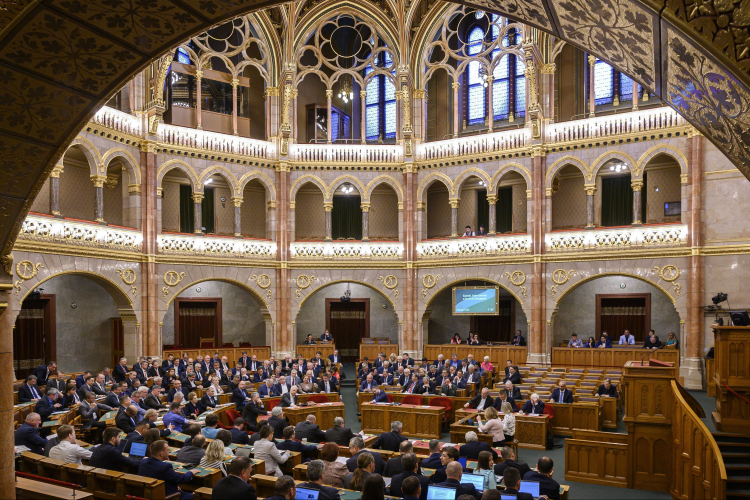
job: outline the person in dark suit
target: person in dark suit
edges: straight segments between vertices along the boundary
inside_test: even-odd
[[[394,452],[399,452],[399,447],[401,442],[407,440],[407,438],[401,434],[402,428],[402,423],[398,421],[393,421],[391,424],[391,431],[380,435],[375,441],[371,448],[387,450]]]
[[[537,463],[537,471],[532,470],[524,474],[523,480],[538,481],[540,484],[540,495],[546,495],[549,500],[560,500],[560,484],[553,479],[552,480],[553,468],[553,460],[548,457],[541,457]]]
[[[402,392],[409,394],[422,394],[422,384],[417,373],[416,372],[411,374],[409,382],[405,384]]]
[[[476,370],[475,365],[469,364],[466,371],[465,378],[467,383],[471,383],[478,384],[481,380],[480,373]]]
[[[466,443],[459,448],[459,455],[474,460],[478,459],[480,451],[487,451],[492,453],[493,459],[497,459],[498,455],[488,442],[479,442],[476,432],[472,431],[468,431],[465,435]]]
[[[325,435],[316,423],[316,417],[313,415],[308,415],[305,421],[298,423],[295,428],[295,434],[299,440],[307,439],[308,441],[318,443],[325,442]]]
[[[514,338],[511,343],[512,345],[519,346],[526,346],[526,339],[522,334],[521,330],[517,330],[516,334]]]
[[[365,378],[362,382],[360,386],[360,391],[371,392],[376,384],[376,383],[373,379],[373,375],[369,373],[368,373]]]
[[[184,397],[184,401],[188,399],[189,390],[187,388],[183,388],[181,380],[175,378],[173,388],[167,394],[167,401],[171,403],[174,401],[175,394],[178,392],[182,393]]]
[[[522,493],[518,491],[520,487],[521,476],[518,470],[508,466],[503,473],[503,482],[506,487],[504,494],[515,495],[517,500],[534,500],[534,497],[529,493]]]
[[[654,350],[663,348],[663,345],[659,339],[655,334],[652,329],[649,334],[644,343],[643,348],[648,349],[652,349]]]
[[[316,345],[316,343],[312,336],[312,334],[308,334],[306,340],[304,341],[304,345]]]
[[[123,431],[125,434],[129,434],[135,431],[136,427],[138,411],[136,405],[130,405],[123,411],[119,411],[115,419],[116,427]]]
[[[325,330],[323,334],[320,336],[320,340],[326,342],[333,342],[333,338],[331,334],[330,334],[328,330]]]
[[[399,455],[387,460],[383,474],[384,477],[393,477],[404,472],[404,469],[402,461],[402,457],[409,453],[413,453],[413,444],[407,440],[400,443],[399,450]],[[421,469],[417,468],[417,472],[421,474]]]
[[[133,443],[140,443],[144,442],[144,437],[146,433],[149,429],[149,425],[148,421],[144,419],[138,422],[135,426],[134,430],[126,435],[126,439],[127,443],[123,451],[125,453],[129,453],[130,448]]]
[[[49,420],[53,412],[58,411],[62,408],[62,400],[57,400],[62,395],[55,389],[49,389],[45,395],[36,404],[34,410],[37,414],[39,414],[43,423]]]
[[[274,385],[272,379],[268,378],[259,386],[258,393],[261,398],[273,397],[280,396]]]
[[[425,500],[427,488],[422,486],[420,479],[416,476],[410,476],[403,479],[400,486],[402,497],[405,500]]]
[[[237,411],[241,414],[247,401],[250,399],[245,388],[245,382],[240,380],[238,387],[233,392],[232,401],[235,405]]]
[[[79,404],[81,400],[78,394],[74,383],[70,383],[63,394],[63,408],[69,408],[75,404]]]
[[[78,394],[81,399],[85,399],[86,392],[93,392],[96,396],[96,392],[94,390],[94,384],[95,378],[90,374],[85,380],[85,384],[81,386],[78,390]]]
[[[392,476],[390,487],[390,495],[397,497],[404,497],[403,484],[405,479],[412,477],[416,478],[421,488],[421,493],[418,497],[422,500],[426,500],[427,491],[429,483],[429,477],[417,474],[417,458],[414,453],[410,452],[389,460],[400,460],[403,471]]]
[[[602,397],[607,397],[618,398],[618,393],[616,388],[611,383],[611,379],[605,378],[603,384],[599,386],[598,391],[597,389],[596,395]]]
[[[530,397],[526,402],[521,410],[521,414],[537,414],[541,415],[544,411],[544,403],[541,401],[536,393],[532,393]]]
[[[508,396],[508,392],[504,389],[500,389],[498,398],[497,396],[494,401],[492,406],[499,412],[501,413],[502,403],[506,402],[510,403],[512,409],[515,413],[519,410],[518,406],[514,398]]]
[[[272,409],[271,413],[271,417],[267,420],[268,424],[272,426],[274,430],[274,439],[283,439],[283,432],[284,428],[290,424],[286,421],[283,416],[283,410],[281,406],[277,406]]]
[[[338,392],[338,386],[335,379],[330,378],[330,374],[326,372],[322,374],[322,380],[318,386],[319,392],[322,393],[329,393]]]
[[[480,411],[493,406],[494,400],[489,394],[489,389],[485,386],[478,395],[475,396],[468,402],[463,406],[466,408],[470,408],[480,410]]]
[[[319,491],[318,500],[340,500],[338,489],[326,486],[323,485],[322,477],[325,464],[322,460],[313,460],[307,464],[307,482],[298,483],[297,488],[304,488],[317,490]]]
[[[333,354],[329,355],[328,358],[331,362],[333,364],[338,364],[342,362],[338,350],[334,350]]]
[[[152,443],[150,450],[152,455],[140,461],[138,468],[138,475],[161,480],[165,482],[165,494],[168,496],[176,493],[180,490],[178,485],[190,482],[193,478],[193,474],[190,470],[184,474],[180,474],[175,471],[171,464],[166,462],[169,458],[169,446],[166,440],[160,440]],[[182,492],[179,500],[192,500],[193,496],[191,493]]]
[[[509,397],[517,401],[523,400],[521,393],[520,388],[516,387],[512,382],[506,380],[505,385],[505,389]]]
[[[146,384],[148,377],[148,365],[144,359],[142,362],[134,364],[132,372],[133,370],[136,374],[136,376],[141,382],[141,384]]]
[[[33,453],[43,455],[47,440],[41,437],[39,433],[41,424],[41,418],[39,414],[32,412],[27,415],[24,423],[15,431],[14,440],[15,446],[26,446]]]
[[[373,398],[371,402],[376,403],[387,403],[389,402],[387,394],[376,385],[375,384],[373,391]]]
[[[243,410],[242,417],[247,425],[248,430],[256,432],[258,429],[258,425],[257,420],[259,415],[268,415],[268,411],[264,407],[264,405],[256,391],[251,396],[251,401],[247,402]]]
[[[37,377],[34,375],[29,375],[26,380],[26,383],[21,386],[18,391],[18,402],[23,403],[40,400],[42,396],[37,386]]]
[[[317,451],[317,446],[304,444],[301,440],[296,439],[295,428],[290,425],[285,428],[283,432],[284,440],[276,443],[277,449],[283,451],[292,451],[302,453],[302,462],[309,462]]]
[[[349,442],[354,436],[354,434],[350,428],[346,428],[342,417],[335,417],[333,427],[325,432],[325,442],[334,442],[341,446],[348,446]]]
[[[573,396],[572,391],[566,388],[566,383],[564,380],[560,380],[559,387],[555,389],[552,393],[550,398],[550,402],[569,403],[573,404]]]
[[[103,434],[103,443],[93,449],[93,453],[89,459],[89,466],[93,467],[124,472],[132,470],[130,469],[138,466],[139,462],[124,456],[119,449],[120,441],[120,430],[114,427],[110,427],[105,430]]]
[[[501,455],[503,459],[503,462],[494,465],[494,472],[496,476],[503,476],[505,470],[509,468],[515,469],[519,471],[519,478],[532,469],[526,463],[516,462],[515,454],[511,448],[506,446],[501,449]]]
[[[352,455],[346,462],[346,466],[350,472],[354,472],[357,468],[357,461],[359,454],[365,451],[364,441],[361,436],[357,435],[349,442],[349,449]],[[385,464],[380,453],[372,451],[367,451],[373,455],[375,466],[375,473],[382,474],[385,468]]]
[[[393,385],[393,376],[390,372],[383,368],[383,371],[378,374],[375,378],[375,382],[379,385],[383,385],[388,386]]]
[[[510,368],[509,366],[509,373],[507,377],[505,378],[503,382],[507,382],[509,381],[515,385],[517,385],[521,383],[521,379],[520,375],[521,374],[516,371],[515,366],[511,366]]]
[[[167,408],[166,404],[162,404],[159,398],[161,394],[162,386],[152,386],[151,393],[146,396],[144,400],[144,404],[147,409],[151,409],[158,410]]]
[[[46,385],[47,389],[52,388],[56,389],[62,393],[66,392],[67,385],[67,381],[62,371],[58,370],[54,376],[50,375],[50,378],[47,379],[47,383]]]
[[[87,377],[91,375],[91,371],[85,371],[83,374],[79,375],[75,378],[76,388],[78,389],[85,384],[85,381]]]
[[[246,457],[235,457],[227,466],[227,476],[221,479],[213,486],[212,493],[217,499],[228,500],[257,500],[257,496],[255,488],[248,482],[251,475],[251,469],[252,461]]]
[[[428,458],[422,460],[421,464],[422,468],[437,469],[442,467],[440,447],[441,443],[438,439],[433,439],[429,441],[429,452],[430,454]]]
[[[238,360],[237,363],[241,365],[243,367],[247,368],[249,363],[250,363],[250,357],[247,356],[247,352],[243,350],[242,355]]]
[[[298,391],[297,386],[292,386],[289,392],[282,395],[280,405],[283,409],[285,407],[296,406],[297,404],[297,393]]]
[[[124,390],[127,386],[123,383],[115,383],[112,387],[111,391],[107,395],[105,399],[104,404],[113,408],[119,408],[120,404],[119,400]]]
[[[249,436],[247,432],[244,428],[245,421],[242,417],[237,417],[234,421],[232,429],[229,430],[232,436],[232,443],[245,445],[249,444]]]
[[[206,450],[204,448],[206,444],[206,438],[201,433],[193,437],[189,445],[185,444],[177,451],[176,461],[182,463],[192,466],[197,466],[206,454]]]
[[[219,403],[219,399],[214,388],[210,386],[205,392],[204,396],[200,399],[204,407],[209,408],[215,408]]]
[[[42,365],[36,368],[32,373],[37,379],[37,384],[41,386],[46,385],[51,375],[56,372],[57,366],[55,361],[51,361],[46,365]]]
[[[113,377],[116,382],[121,382],[126,380],[128,372],[127,365],[127,359],[123,357],[120,360],[119,364],[115,365],[113,372]]]
[[[446,467],[446,475],[447,479],[444,482],[436,483],[436,486],[443,486],[457,489],[456,490],[456,498],[459,498],[460,496],[465,494],[470,495],[478,500],[482,497],[476,490],[473,484],[463,484],[460,482],[463,472],[463,468],[459,462],[451,462]]]

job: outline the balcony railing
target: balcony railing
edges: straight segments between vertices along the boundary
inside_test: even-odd
[[[271,241],[241,239],[177,234],[162,234],[157,237],[158,253],[168,255],[195,256],[242,259],[273,260],[276,256],[276,243]]]
[[[180,147],[184,147],[207,150],[215,152],[248,156],[271,160],[276,158],[275,147],[272,142],[263,141],[194,129],[164,124],[160,124],[157,133],[158,140],[164,144]]]
[[[64,244],[103,249],[133,252],[142,252],[142,233],[135,229],[106,226],[88,222],[60,219],[30,214],[25,220],[19,235],[19,240],[26,240],[60,244]]]
[[[355,145],[333,144],[293,144],[290,148],[290,158],[296,162],[331,162],[354,163],[396,163],[403,160],[403,147],[393,145]]]
[[[492,153],[525,147],[530,139],[529,131],[525,129],[515,129],[489,134],[464,137],[420,144],[417,150],[417,160],[436,160],[465,155]]]
[[[443,259],[452,257],[473,258],[521,255],[531,253],[531,237],[525,233],[518,235],[506,235],[491,237],[476,237],[463,239],[426,241],[417,244],[417,252],[419,260],[432,260]]]
[[[332,242],[296,242],[291,244],[291,255],[293,260],[358,260],[362,259],[379,260],[391,260],[396,261],[402,259],[403,245],[398,242],[386,242],[334,241]]]
[[[677,247],[687,244],[688,227],[684,224],[673,224],[675,225],[651,226],[636,228],[627,227],[617,228],[610,228],[585,231],[569,231],[548,233],[545,238],[546,249],[548,253],[559,253],[597,251],[607,251]]]
[[[685,120],[675,111],[668,107],[659,107],[626,113],[551,124],[547,128],[547,141],[553,143],[600,138],[622,134],[642,133],[682,126],[686,124]]]
[[[91,121],[95,123],[114,130],[125,133],[138,136],[141,134],[141,118],[135,116],[128,113],[123,112],[116,109],[104,106],[94,116]]]

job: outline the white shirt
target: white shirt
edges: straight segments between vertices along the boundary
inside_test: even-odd
[[[284,394],[288,392],[288,389],[286,384],[280,384],[281,388],[281,394]]]
[[[479,411],[483,410],[486,402],[486,398],[482,398],[484,399],[481,399],[477,407],[478,412]]]
[[[64,440],[50,450],[50,458],[63,461],[67,463],[71,463],[82,464],[82,458],[89,459],[93,453],[85,449],[77,444],[73,444],[66,440]]]

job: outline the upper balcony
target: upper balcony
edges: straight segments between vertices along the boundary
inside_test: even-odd
[[[179,148],[194,149],[215,152],[221,154],[230,154],[272,160],[277,158],[274,142],[263,141],[242,137],[171,125],[161,123],[158,128],[157,137],[159,142],[165,145]]]
[[[487,236],[469,237],[450,240],[430,240],[419,242],[417,246],[418,260],[437,260],[458,257],[464,259],[526,255],[531,253],[531,236],[527,234],[518,234],[516,235],[500,235],[492,237]]]
[[[687,125],[686,121],[674,110],[668,107],[657,107],[648,109],[618,114],[614,114],[558,123],[549,124],[546,129],[546,142],[551,143],[558,143],[590,140],[621,135],[649,133]]]
[[[159,235],[157,241],[158,253],[162,255],[173,255],[191,257],[226,258],[271,261],[275,259],[277,246],[275,242],[267,240],[243,239],[228,237],[222,237],[182,234],[172,234],[166,233]]]
[[[617,227],[578,231],[557,231],[545,234],[545,244],[547,253],[579,253],[583,252],[643,250],[681,247],[687,245],[688,228],[686,224],[662,224],[653,226],[633,227]]]
[[[525,128],[502,131],[490,134],[467,136],[420,144],[417,149],[416,160],[427,161],[450,159],[461,156],[467,156],[477,154],[489,154],[523,148],[529,145],[531,137],[529,130]]]
[[[397,241],[389,242],[338,241],[306,241],[292,243],[290,248],[291,260],[304,261],[355,261],[362,260],[385,261],[398,261],[402,259],[404,245]]]
[[[403,150],[402,146],[392,145],[316,144],[293,144],[290,148],[290,159],[297,163],[338,163],[371,164],[398,163],[403,161]]]
[[[137,229],[114,226],[105,226],[90,222],[71,219],[59,219],[46,215],[29,213],[23,223],[19,236],[19,240],[56,244],[63,244],[81,247],[138,253],[142,251],[143,234]]]

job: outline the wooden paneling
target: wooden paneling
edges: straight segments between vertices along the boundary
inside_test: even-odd
[[[284,409],[284,416],[288,418],[290,425],[295,425],[305,420],[308,415],[315,415],[317,424],[324,430],[331,429],[334,425],[334,418],[344,415],[344,407],[343,403],[337,402],[330,402],[328,403],[317,404],[314,406],[309,406],[293,408],[289,407]]]
[[[565,439],[565,480],[593,484],[598,484],[624,488],[628,487],[628,445],[624,444],[577,439]]]
[[[715,372],[715,368],[716,368],[714,359],[706,359],[706,367],[705,371],[706,385],[707,397],[715,397],[716,393],[716,384],[714,380]]]
[[[318,351],[320,351],[323,359],[327,359],[329,355],[332,355],[334,350],[336,349],[335,344],[318,344],[314,345],[297,345],[294,358],[296,360],[298,355],[302,355],[306,360],[308,360],[315,356]]]
[[[514,346],[480,346],[445,344],[439,345],[424,345],[424,356],[427,357],[430,363],[437,359],[439,354],[443,354],[444,358],[447,360],[451,359],[453,353],[457,354],[458,358],[463,359],[472,353],[476,361],[481,362],[485,356],[489,356],[492,363],[498,366],[504,367],[507,359],[513,360],[514,364],[521,366],[526,364],[527,360],[527,348]]]
[[[575,430],[584,430],[599,431],[601,428],[601,414],[600,405],[596,403],[572,403],[574,404],[545,402],[545,405],[551,405],[554,409],[554,416],[551,420],[553,434],[558,435],[571,436]]]
[[[400,352],[398,344],[372,344],[369,343],[365,344],[360,344],[359,349],[359,358],[360,362],[364,357],[368,357],[371,362],[377,359],[379,352],[384,352],[388,358],[393,353],[398,355]]]
[[[163,350],[162,355],[164,360],[170,354],[174,355],[176,361],[180,359],[183,353],[187,353],[189,357],[195,361],[198,354],[204,355],[208,354],[212,357],[215,352],[219,353],[220,357],[227,356],[230,367],[234,367],[238,359],[242,356],[242,352],[247,352],[248,358],[255,354],[258,360],[265,360],[270,358],[271,350],[270,346],[256,346],[258,347],[228,348],[222,348],[216,349],[212,348],[206,349],[189,349],[179,350],[175,349],[167,350]]]
[[[552,365],[599,367],[622,367],[627,361],[640,360],[645,357],[645,361],[651,358],[667,362],[672,362],[679,367],[679,351],[675,349],[646,350],[642,349],[614,347],[610,349],[595,349],[556,347],[552,347]]]
[[[724,326],[726,327],[714,327],[715,377],[713,382],[716,401],[715,412],[711,415],[718,430],[724,432],[735,432],[745,434],[750,434],[750,405],[737,394],[743,395],[750,392],[750,327]]]
[[[574,430],[572,438],[578,440],[603,442],[624,444],[628,444],[628,435],[624,433],[619,433],[596,431]]]
[[[391,406],[363,403],[361,407],[362,419],[362,430],[367,433],[382,433],[391,431],[391,423],[395,421],[401,422],[403,426],[402,433],[411,438],[416,437],[426,439],[441,439],[441,423],[444,412],[443,407],[422,406],[411,405]]]

